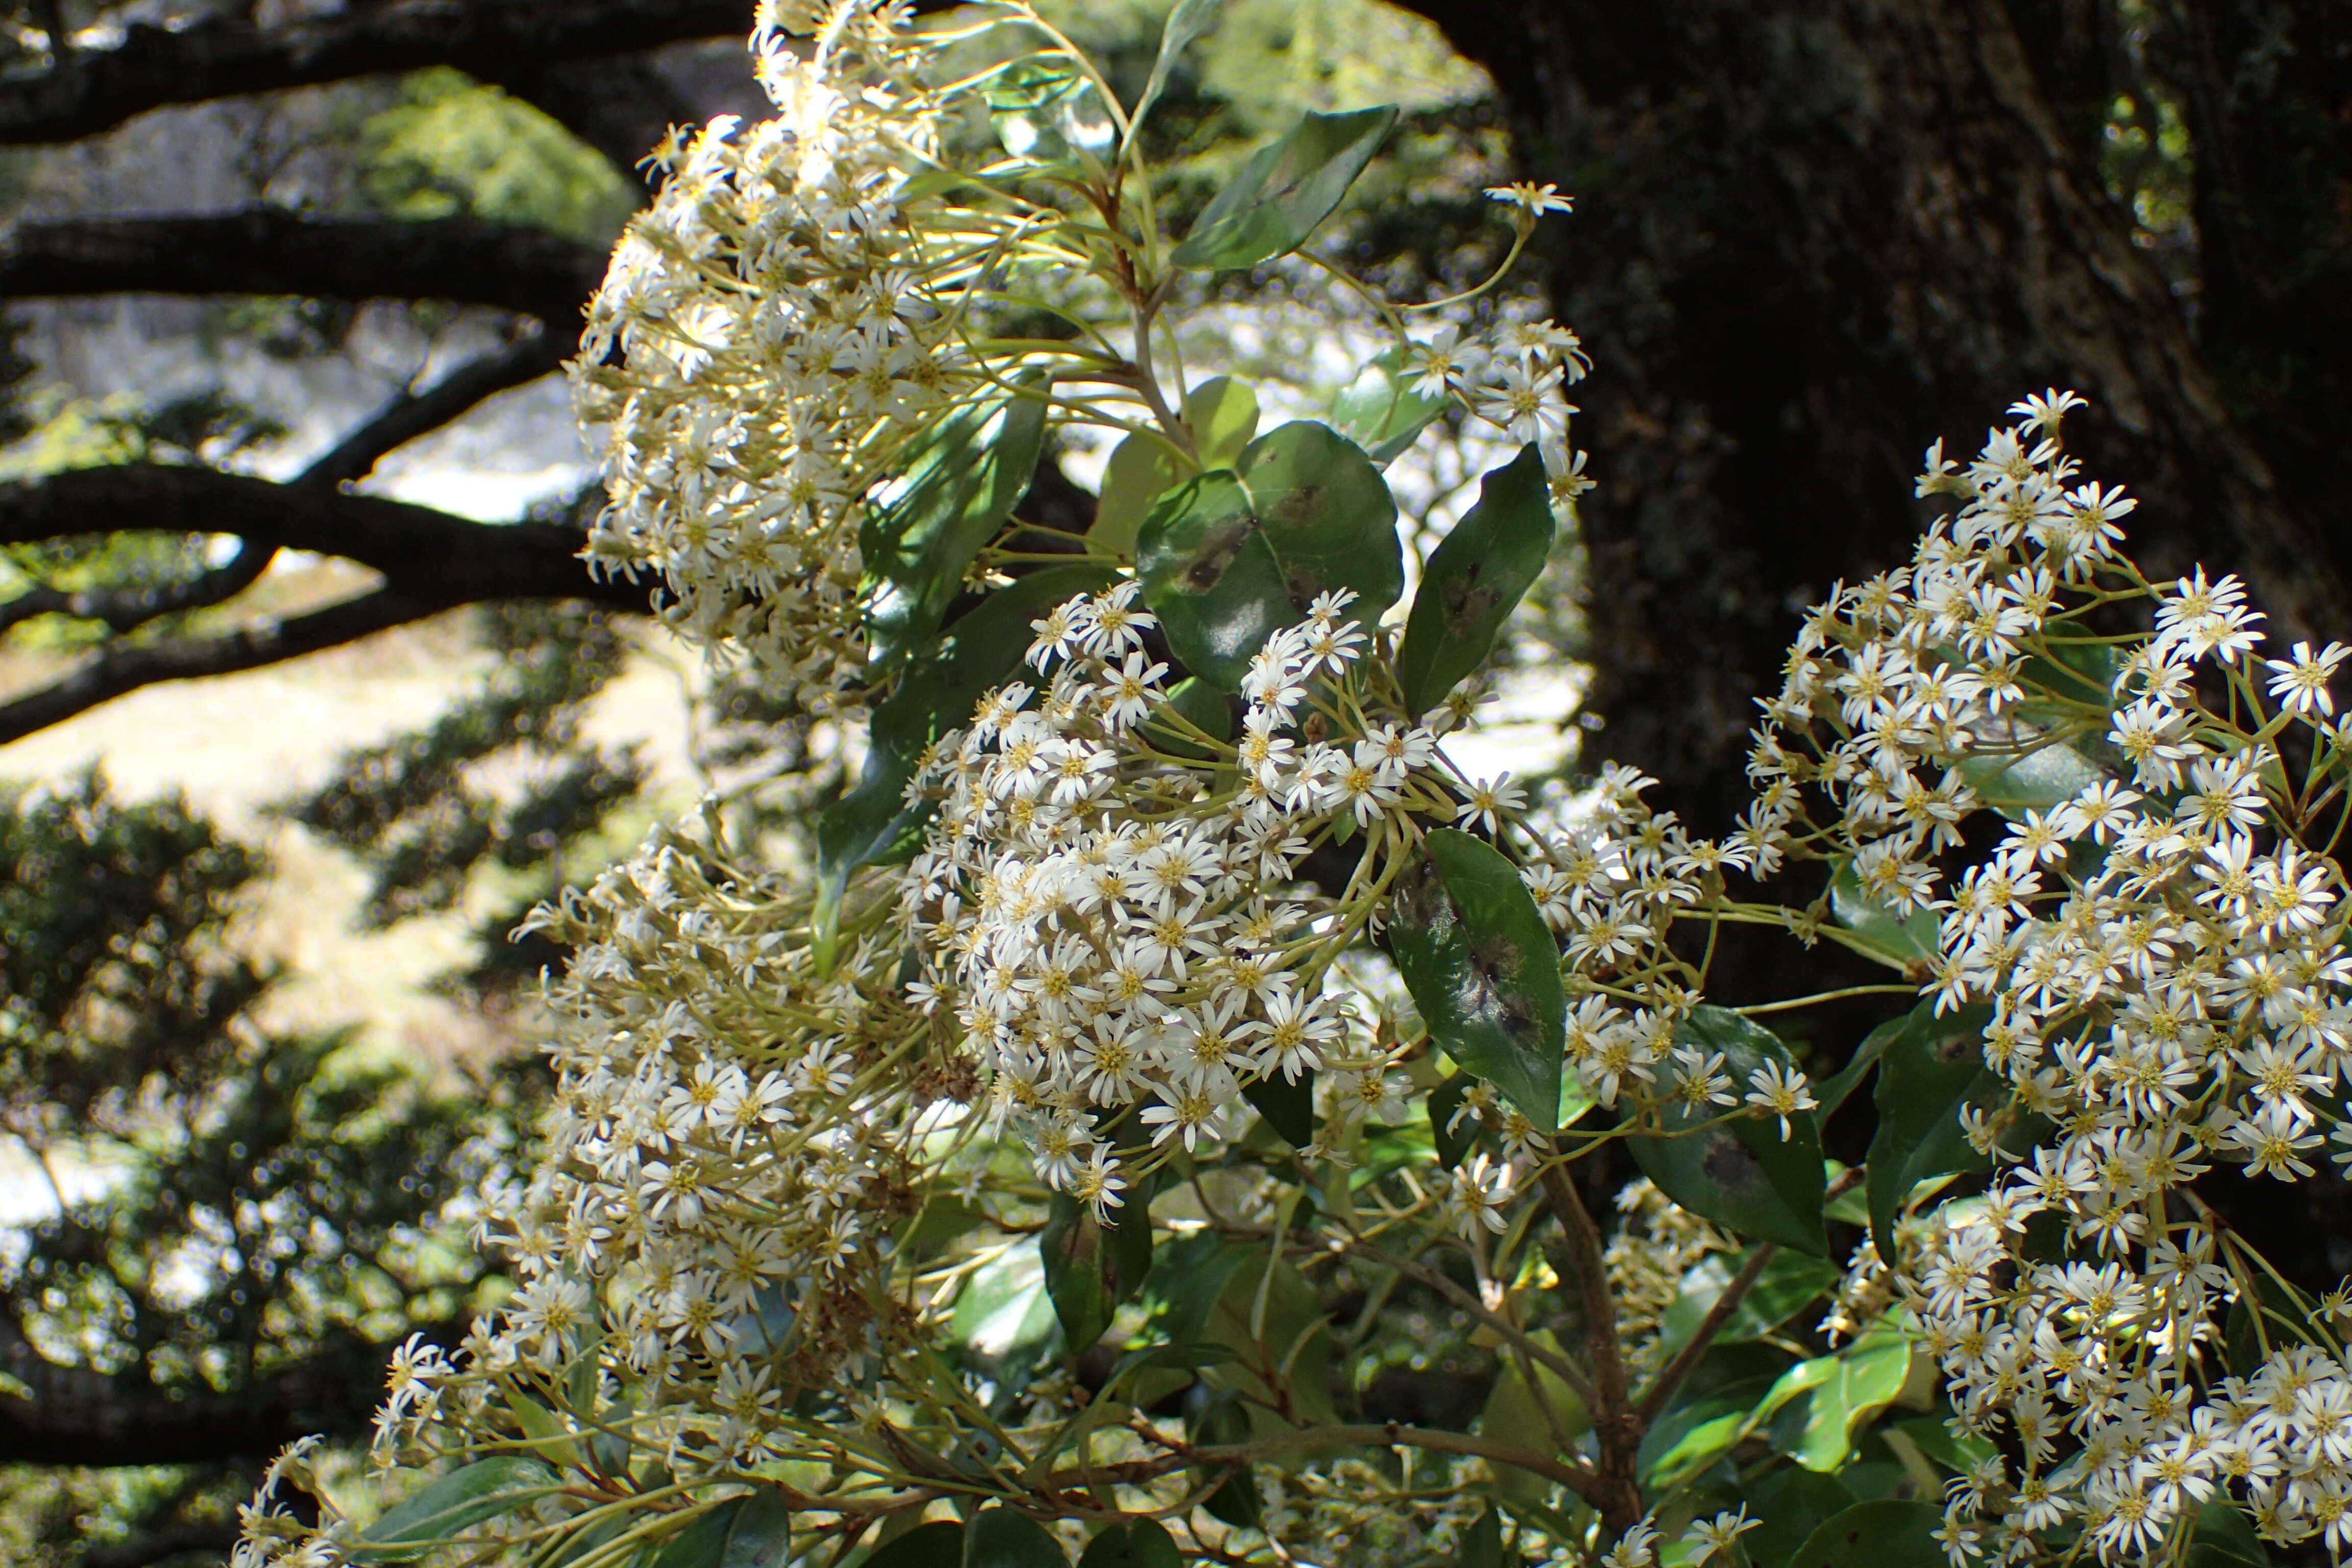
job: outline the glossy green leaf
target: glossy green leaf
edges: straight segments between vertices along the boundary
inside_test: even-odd
[[[1565,1002],[1554,940],[1513,865],[1489,844],[1454,829],[1436,829],[1427,836],[1423,860],[1400,877],[1390,932],[1394,958],[1432,1038],[1465,1069],[1489,1081],[1547,1137],[1555,1131],[1560,1101]]]
[[[1942,1510],[1935,1504],[1913,1500],[1878,1500],[1859,1503],[1825,1520],[1790,1559],[1785,1568],[1949,1568],[1932,1532],[1942,1524]]]
[[[1067,1568],[1068,1560],[1050,1532],[1033,1518],[1011,1509],[998,1506],[984,1509],[972,1516],[964,1528],[962,1568]]]
[[[1482,1513],[1463,1539],[1457,1560],[1460,1568],[1504,1568],[1505,1562],[1502,1541],[1502,1514],[1490,1505]]]
[[[1314,1072],[1307,1069],[1295,1080],[1279,1076],[1252,1079],[1241,1085],[1243,1098],[1286,1143],[1302,1149],[1314,1141],[1318,1121],[1314,1108]]]
[[[1095,1217],[1092,1206],[1066,1194],[1055,1194],[1038,1243],[1047,1290],[1072,1352],[1085,1351],[1101,1340],[1118,1304],[1139,1289],[1150,1268],[1151,1242],[1148,1196],[1131,1190],[1127,1203],[1114,1212],[1114,1223],[1106,1226]]]
[[[1330,423],[1347,437],[1364,449],[1375,463],[1385,466],[1410,448],[1423,428],[1444,411],[1450,400],[1444,396],[1431,396],[1413,391],[1409,384],[1417,377],[1406,370],[1404,350],[1393,346],[1367,363],[1349,385],[1333,397]]]
[[[1553,544],[1556,527],[1549,499],[1549,483],[1538,448],[1530,443],[1509,463],[1485,474],[1478,500],[1433,550],[1412,605],[1396,667],[1409,712],[1419,714],[1436,706],[1453,688],[1486,662],[1500,629],[1540,574]]]
[[[1092,1538],[1079,1559],[1079,1568],[1182,1568],[1182,1555],[1171,1534],[1155,1520],[1131,1519],[1108,1525]]]
[[[1736,1447],[1752,1428],[1756,1402],[1770,1388],[1769,1377],[1743,1379],[1696,1396],[1665,1411],[1644,1436],[1635,1461],[1645,1492],[1663,1497],[1704,1470]]]
[[[1223,0],[1179,0],[1168,14],[1157,55],[1144,88],[1129,115],[1129,142],[1138,133],[1147,115],[1161,96],[1172,70],[1185,50],[1216,25]]]
[[[1631,1151],[1643,1173],[1676,1203],[1750,1239],[1775,1242],[1816,1256],[1826,1256],[1828,1248],[1822,1213],[1825,1185],[1816,1117],[1809,1111],[1791,1116],[1785,1139],[1775,1118],[1744,1115],[1700,1131],[1706,1119],[1671,1100],[1661,1117],[1668,1136],[1632,1139]],[[1774,1035],[1738,1015],[1715,1006],[1700,1006],[1676,1033],[1676,1043],[1725,1058],[1721,1070],[1731,1079],[1733,1094],[1745,1096],[1749,1072],[1769,1060],[1788,1061],[1787,1049]]]
[[[1149,435],[1129,434],[1112,449],[1101,481],[1095,519],[1088,531],[1089,540],[1119,557],[1132,555],[1142,523],[1157,500],[1177,483],[1177,461],[1163,440]]]
[[[1815,1089],[1818,1104],[1817,1120],[1825,1122],[1838,1110],[1883,1057],[1885,1050],[1908,1026],[1908,1014],[1884,1022],[1867,1036],[1843,1068]]]
[[[1211,270],[1244,269],[1297,249],[1337,206],[1392,127],[1399,112],[1392,105],[1338,114],[1308,113],[1296,129],[1254,155],[1236,178],[1214,197],[1171,258],[1178,267]]]
[[[2007,1083],[1983,1065],[1982,1033],[1991,1016],[1989,1006],[1972,1005],[1938,1018],[1931,1003],[1923,1003],[1904,1019],[1881,1055],[1874,1097],[1880,1121],[1867,1157],[1872,1231],[1882,1258],[1896,1256],[1891,1230],[1916,1184],[1931,1177],[1987,1169],[1990,1162],[1969,1146],[1958,1119],[1961,1109],[1969,1103],[1996,1104],[2008,1099]]]
[[[1039,52],[1014,61],[991,77],[986,94],[998,139],[1013,156],[1045,164],[1076,163],[1081,168],[1097,168],[1118,134],[1101,89],[1066,56]]]
[[[1772,1258],[1716,1332],[1715,1342],[1738,1344],[1769,1333],[1836,1287],[1843,1272],[1832,1262],[1785,1250]],[[1688,1342],[1753,1250],[1729,1258],[1709,1257],[1685,1275],[1678,1296],[1660,1319],[1660,1358],[1670,1357]]]
[[[706,1513],[662,1549],[651,1568],[783,1568],[791,1561],[790,1507],[777,1492],[764,1490],[726,1500]]]
[[[477,1461],[436,1480],[394,1507],[370,1525],[346,1552],[355,1565],[411,1562],[465,1531],[525,1505],[546,1494],[557,1484],[551,1469],[534,1461],[507,1455]]]
[[[1832,1354],[1798,1363],[1782,1375],[1756,1408],[1755,1422],[1771,1436],[1774,1446],[1808,1469],[1830,1473],[1845,1463],[1861,1427],[1892,1402],[1903,1388],[1911,1358],[1911,1342],[1899,1327],[1882,1323]]]
[[[2267,1568],[2270,1560],[2267,1549],[2244,1512],[2231,1502],[2218,1498],[2203,1503],[2197,1511],[2186,1568]]]
[[[868,511],[858,541],[866,571],[881,586],[870,618],[876,661],[880,668],[892,668],[915,653],[939,626],[982,546],[998,531],[1029,488],[1043,450],[1046,405],[1042,395],[1006,395],[964,408],[932,428],[909,460],[905,473]]]
[[[1939,956],[1937,916],[1931,910],[1921,910],[1902,917],[1872,900],[1861,885],[1850,858],[1839,858],[1830,889],[1832,912],[1839,922],[1871,948],[1874,955],[1894,967],[1924,979],[1926,966],[1934,964]]]
[[[1363,625],[1372,625],[1403,591],[1402,552],[1395,535],[1395,506],[1383,479],[1360,450],[1325,426],[1296,420],[1250,442],[1233,470],[1213,470],[1175,488],[1160,500],[1145,521],[1137,542],[1137,564],[1146,603],[1159,616],[1171,647],[1192,673],[1227,689],[1238,689],[1250,659],[1275,630],[1299,621],[1317,595],[1345,586],[1359,595],[1349,614]]]
[[[962,1568],[965,1526],[951,1521],[935,1521],[919,1524],[873,1550],[860,1568]]]
[[[1256,433],[1260,414],[1258,400],[1249,384],[1230,376],[1216,376],[1198,384],[1185,395],[1181,414],[1192,432],[1200,466],[1203,470],[1235,467]]]
[[[908,805],[904,795],[925,748],[940,733],[966,723],[979,698],[1013,675],[1034,637],[1032,624],[1055,605],[1081,594],[1096,593],[1112,579],[1108,565],[1078,564],[1032,573],[996,591],[941,633],[904,670],[895,689],[875,710],[869,721],[867,755],[857,784],[819,814],[816,837],[819,879],[837,898],[850,872],[859,866],[888,859],[900,849],[910,850],[928,809]]]

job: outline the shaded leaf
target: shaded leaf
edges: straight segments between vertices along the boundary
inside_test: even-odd
[[[1752,1428],[1756,1403],[1771,1386],[1769,1377],[1746,1378],[1709,1392],[1702,1393],[1666,1411],[1644,1436],[1635,1460],[1645,1491],[1663,1497],[1727,1454]]]
[[[1881,1257],[1895,1258],[1892,1226],[1917,1183],[1934,1176],[1988,1169],[1990,1162],[1969,1146],[1959,1122],[1959,1110],[1972,1100],[1994,1104],[2008,1099],[2008,1084],[1982,1064],[1981,1035],[1992,1014],[1987,1005],[1972,1005],[1938,1019],[1931,1004],[1924,1003],[1908,1014],[1890,1037],[1882,1054],[1874,1099],[1880,1120],[1868,1155],[1870,1225]]]
[[[1236,177],[1205,208],[1171,259],[1178,267],[1213,270],[1244,269],[1297,248],[1336,207],[1394,124],[1398,111],[1392,105],[1338,114],[1308,113],[1294,130],[1254,155]]]
[[[1178,0],[1166,19],[1159,49],[1143,89],[1129,115],[1129,142],[1139,133],[1143,121],[1162,93],[1172,70],[1185,50],[1216,25],[1223,0]]]
[[[866,572],[882,585],[870,616],[877,667],[889,669],[908,658],[938,628],[981,547],[997,532],[1028,489],[1042,454],[1046,409],[1043,397],[1007,395],[963,408],[929,429],[883,500],[869,510],[858,540]]]
[[[1828,1251],[1822,1212],[1825,1184],[1816,1117],[1809,1111],[1792,1115],[1785,1139],[1775,1118],[1742,1115],[1716,1126],[1700,1128],[1709,1119],[1671,1100],[1660,1115],[1669,1136],[1633,1139],[1632,1152],[1642,1171],[1678,1205],[1749,1238],[1780,1243],[1819,1257]],[[1744,1094],[1750,1071],[1770,1060],[1788,1061],[1788,1052],[1777,1037],[1738,1015],[1718,1007],[1700,1006],[1676,1032],[1676,1041],[1710,1054],[1720,1052],[1736,1094]]]
[[[1498,632],[1543,569],[1557,529],[1549,499],[1549,483],[1538,448],[1530,443],[1509,463],[1485,474],[1478,500],[1433,550],[1413,603],[1396,666],[1408,713],[1425,713],[1488,658]]]
[[[1433,1145],[1442,1166],[1449,1170],[1459,1164],[1474,1146],[1478,1133],[1475,1117],[1464,1117],[1459,1127],[1449,1131],[1470,1087],[1476,1081],[1466,1074],[1454,1073],[1432,1090],[1425,1102]]]
[[[1362,452],[1326,426],[1294,420],[1249,443],[1233,470],[1212,470],[1174,488],[1154,504],[1137,538],[1136,561],[1145,601],[1160,618],[1171,647],[1191,672],[1230,690],[1238,687],[1251,658],[1273,632],[1300,620],[1318,594],[1346,586],[1359,595],[1349,614],[1364,626],[1373,625],[1403,591],[1402,551],[1395,534],[1395,507],[1385,482]]]
[[[1552,1456],[1591,1427],[1591,1415],[1579,1394],[1555,1373],[1530,1360],[1535,1381],[1532,1384],[1507,1347],[1497,1352],[1501,1366],[1480,1418],[1480,1433],[1538,1455]],[[1492,1459],[1497,1494],[1513,1503],[1541,1505],[1555,1484],[1549,1479]],[[1557,1336],[1549,1331],[1538,1331],[1529,1336],[1547,1350],[1558,1352],[1563,1349]],[[1544,1412],[1547,1404],[1560,1427],[1558,1438]]]
[[[1314,1073],[1303,1070],[1296,1081],[1278,1076],[1251,1079],[1242,1085],[1243,1097],[1285,1141],[1296,1148],[1304,1148],[1315,1138],[1317,1120],[1314,1110]]]
[[[950,1322],[954,1337],[985,1354],[999,1355],[1043,1338],[1056,1321],[1054,1305],[1047,1292],[1045,1268],[1036,1240],[1033,1238],[1007,1249],[975,1271],[958,1297]]]
[[[1165,1527],[1150,1519],[1130,1519],[1107,1526],[1091,1539],[1079,1560],[1079,1568],[1181,1568],[1182,1554]]]
[[[1785,1250],[1773,1258],[1717,1331],[1715,1343],[1738,1343],[1768,1334],[1837,1286],[1843,1271],[1828,1261]],[[1680,1293],[1660,1319],[1660,1358],[1670,1357],[1688,1342],[1754,1248],[1730,1258],[1708,1257],[1683,1278]]]
[[[935,1521],[918,1525],[872,1551],[860,1568],[960,1568],[963,1561],[964,1526],[952,1521]]]
[[[1222,1447],[1247,1443],[1253,1435],[1250,1419],[1238,1396],[1229,1391],[1210,1390],[1205,1384],[1197,1386],[1186,1405],[1185,1425],[1188,1441],[1196,1447]],[[1238,1528],[1258,1528],[1262,1516],[1261,1498],[1246,1463],[1234,1466],[1200,1465],[1194,1473],[1204,1482],[1223,1474],[1224,1479],[1201,1503],[1213,1517]]]
[[[1328,1374],[1334,1349],[1321,1295],[1289,1262],[1270,1262],[1263,1249],[1252,1249],[1227,1281],[1203,1327],[1202,1342],[1233,1350],[1235,1360],[1204,1371],[1203,1381],[1242,1395],[1254,1435],[1262,1436],[1302,1424],[1336,1426]]]
[[[654,1561],[653,1568],[782,1568],[791,1559],[790,1507],[778,1493],[763,1490],[721,1502],[670,1542]]]
[[[1401,877],[1393,908],[1391,942],[1396,962],[1433,1039],[1466,1070],[1489,1081],[1547,1137],[1555,1131],[1560,1108],[1565,1002],[1554,940],[1512,864],[1492,847],[1465,832],[1437,828],[1426,836],[1424,860]]]
[[[480,1460],[438,1479],[391,1509],[371,1524],[346,1553],[352,1563],[361,1564],[410,1562],[469,1528],[521,1507],[550,1490],[555,1484],[554,1475],[544,1465],[517,1457],[500,1456]]]
[[[981,1510],[963,1528],[963,1568],[1067,1568],[1067,1558],[1051,1534],[1033,1518],[1000,1505]]]
[[[1234,719],[1224,692],[1198,677],[1188,677],[1171,689],[1164,706],[1145,719],[1150,742],[1162,751],[1194,759],[1206,759],[1213,754],[1209,747],[1191,733],[1186,725],[1218,742],[1231,740]]]
[[[1760,1521],[1757,1529],[1740,1538],[1750,1563],[1777,1565],[1788,1562],[1822,1522],[1853,1505],[1859,1500],[1835,1478],[1788,1464],[1767,1467],[1748,1486],[1746,1500],[1749,1516]]]
[[[1948,1568],[1932,1532],[1942,1524],[1942,1509],[1923,1501],[1879,1500],[1859,1503],[1828,1518],[1810,1535],[1789,1561],[1786,1568]]]

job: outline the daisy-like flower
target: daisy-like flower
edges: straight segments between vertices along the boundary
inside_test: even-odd
[[[1485,194],[1492,200],[1538,216],[1551,213],[1567,213],[1572,211],[1572,197],[1560,195],[1556,184],[1520,181],[1505,185],[1486,188]]]
[[[1507,772],[1491,781],[1480,780],[1465,787],[1465,798],[1454,805],[1456,824],[1465,828],[1481,825],[1489,835],[1500,832],[1501,817],[1517,814],[1525,805],[1525,795],[1521,787],[1510,782]]]

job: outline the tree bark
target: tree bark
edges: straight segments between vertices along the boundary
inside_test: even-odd
[[[133,23],[115,47],[79,52],[42,73],[0,83],[0,144],[57,143],[97,134],[150,109],[434,66],[449,66],[491,80],[520,61],[548,62],[631,54],[684,39],[750,33],[752,0],[404,0],[263,26],[232,16],[215,16],[173,31]]]
[[[1903,563],[1921,518],[1910,487],[1923,448],[1939,436],[1965,456],[2013,399],[2048,385],[2076,388],[2098,406],[2067,426],[2092,473],[2142,497],[2134,535],[2150,568],[2175,572],[2198,560],[2251,574],[2279,629],[2344,629],[2352,541],[2343,484],[2291,483],[2238,421],[2160,275],[2132,242],[2128,216],[2105,194],[2093,156],[2102,104],[2095,6],[1992,0],[1666,0],[1646,5],[1408,0],[1493,74],[1508,106],[1525,172],[1576,192],[1578,213],[1551,231],[1546,280],[1557,312],[1590,341],[1599,369],[1579,393],[1598,489],[1584,501],[1596,752],[1644,766],[1700,832],[1722,832],[1745,795],[1739,763],[1757,697],[1773,689],[1801,609],[1846,581]],[[2342,426],[2320,467],[2342,479]]]

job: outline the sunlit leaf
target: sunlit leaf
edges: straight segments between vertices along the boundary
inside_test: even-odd
[[[1897,1325],[1881,1324],[1831,1355],[1800,1363],[1781,1376],[1757,1407],[1755,1421],[1781,1450],[1808,1470],[1834,1471],[1846,1461],[1858,1430],[1902,1392],[1912,1352],[1908,1337]]]
[[[1171,647],[1191,672],[1226,689],[1237,689],[1252,658],[1274,631],[1301,620],[1317,595],[1345,586],[1359,595],[1349,615],[1369,626],[1402,595],[1403,580],[1393,500],[1382,478],[1360,449],[1324,426],[1297,420],[1249,442],[1234,470],[1213,470],[1175,488],[1155,503],[1137,540],[1137,565],[1145,601],[1160,617]]]
[[[345,1554],[358,1565],[411,1562],[465,1531],[524,1506],[551,1490],[556,1483],[551,1470],[536,1461],[501,1455],[475,1462],[440,1479],[389,1510],[366,1529]]]
[[[1179,267],[1212,270],[1244,269],[1297,249],[1335,208],[1395,123],[1397,109],[1388,106],[1339,114],[1308,113],[1295,130],[1255,154],[1234,180],[1212,201],[1171,258]]]
[[[1411,447],[1422,430],[1445,410],[1450,399],[1412,391],[1402,348],[1392,347],[1369,361],[1351,382],[1333,397],[1330,423],[1347,437],[1364,449],[1375,463],[1385,466]]]

